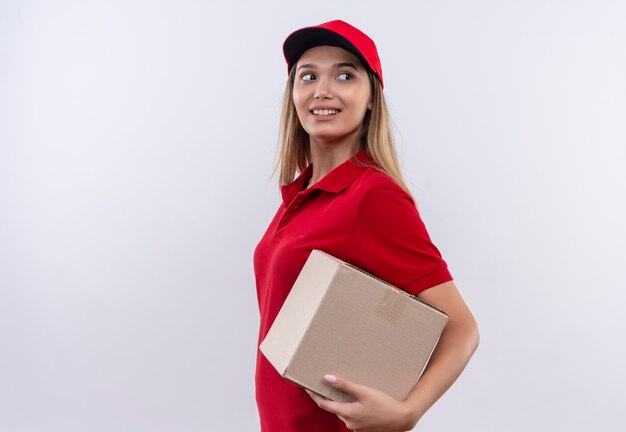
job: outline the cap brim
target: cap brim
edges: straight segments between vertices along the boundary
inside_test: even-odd
[[[296,31],[288,36],[283,45],[283,52],[290,71],[303,53],[309,49],[318,46],[327,45],[339,47],[345,49],[355,55],[367,69],[372,69],[366,60],[357,48],[349,41],[346,38],[335,32],[324,28],[314,27],[308,27]]]

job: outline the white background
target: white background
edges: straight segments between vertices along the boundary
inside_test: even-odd
[[[614,431],[624,426],[625,307],[626,185],[626,4],[622,1],[345,1],[341,2],[61,1],[0,1],[0,430],[10,432],[258,431],[253,382],[258,316],[251,255],[279,202],[276,178],[270,178],[275,154],[279,111],[286,70],[280,47],[285,36],[294,29],[342,17],[366,31],[379,45],[403,169],[428,227],[481,327],[481,346],[460,380],[421,421],[421,431]]]

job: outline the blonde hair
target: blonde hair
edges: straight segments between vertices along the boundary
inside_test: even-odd
[[[410,195],[409,191],[402,177],[390,125],[390,119],[381,83],[375,75],[368,70],[371,87],[372,109],[367,111],[362,126],[359,138],[354,144],[352,151],[353,155],[365,149],[378,166],[376,168],[387,174],[391,179]],[[295,78],[295,67],[290,74],[285,90],[282,103],[282,112],[280,124],[278,156],[275,171],[280,169],[280,186],[292,182],[297,173],[303,171],[311,162],[309,136],[300,123],[293,100],[293,86]]]

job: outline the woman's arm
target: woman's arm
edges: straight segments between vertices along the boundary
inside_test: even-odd
[[[425,290],[419,296],[422,300],[445,311],[448,315],[449,319],[436,348],[423,375],[404,401],[397,401],[383,393],[365,386],[353,383],[340,377],[326,376],[327,381],[337,388],[351,394],[356,398],[355,402],[345,403],[331,401],[309,392],[311,396],[321,408],[336,414],[344,421],[349,429],[365,432],[397,432],[411,430],[428,409],[442,396],[460,375],[478,346],[479,340],[478,328],[473,316],[463,300],[454,283],[450,281]]]
[[[406,400],[410,407],[412,415],[411,424],[414,426],[428,409],[445,393],[461,374],[478,346],[479,342],[479,333],[475,319],[458,291],[454,282],[450,281],[423,291],[418,297],[430,304],[443,310],[449,315],[449,319],[436,348],[423,375],[410,393]]]

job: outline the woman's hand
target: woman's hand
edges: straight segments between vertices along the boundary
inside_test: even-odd
[[[340,377],[336,377],[332,375],[326,375],[325,380],[335,388],[352,395],[356,400],[352,402],[338,402],[329,400],[307,390],[310,395],[320,408],[335,414],[345,423],[347,428],[359,432],[402,432],[410,430],[414,427],[418,419],[405,403],[394,399],[384,393],[366,386],[357,384]]]

